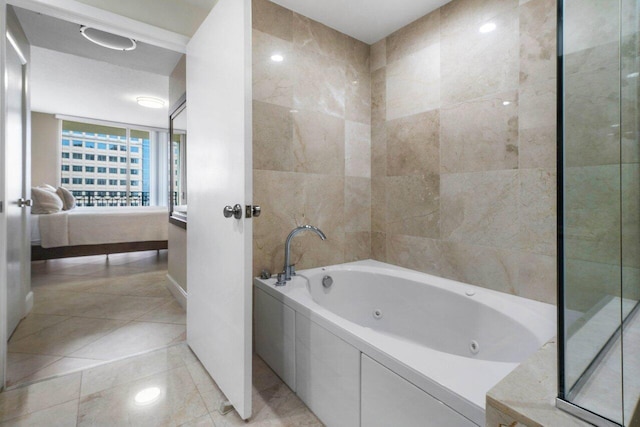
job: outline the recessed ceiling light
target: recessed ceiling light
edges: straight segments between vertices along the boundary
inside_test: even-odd
[[[156,387],[149,387],[138,392],[134,398],[134,402],[138,405],[147,405],[152,403],[156,401],[160,396],[161,392],[160,388]]]
[[[282,55],[278,54],[273,54],[270,59],[275,62],[281,62],[285,59],[284,58]]]
[[[85,26],[81,26],[80,31],[83,36],[88,40],[100,46],[114,50],[127,51],[134,50],[137,45],[135,40],[90,27]]]
[[[479,32],[482,33],[488,33],[495,30],[496,28],[496,24],[491,22],[483,25],[479,28]]]
[[[165,103],[164,101],[158,98],[151,97],[145,96],[141,96],[136,98],[137,103],[142,106],[149,108],[154,108],[158,109],[164,107]]]

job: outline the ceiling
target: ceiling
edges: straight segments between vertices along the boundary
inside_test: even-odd
[[[367,43],[372,44],[421,17],[449,2],[450,0],[315,0],[272,0],[273,2],[319,22],[350,36]]]
[[[80,25],[21,8],[15,7],[16,14],[30,43],[35,46],[109,63],[131,69],[169,76],[179,60],[182,54],[162,48],[139,42],[135,50],[123,52],[101,47],[90,42],[80,35]]]

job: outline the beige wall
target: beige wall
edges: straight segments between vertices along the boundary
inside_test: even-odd
[[[54,186],[60,185],[60,163],[59,159],[60,155],[59,145],[60,139],[60,121],[56,119],[54,115],[36,112],[32,112],[31,117],[32,144],[31,147],[31,181],[33,186],[37,186],[45,183]]]
[[[370,91],[369,46],[266,0],[254,0],[253,6],[253,123],[254,203],[262,205],[263,215],[254,221],[254,274],[265,268],[275,273],[282,270],[285,240],[289,232],[298,225],[312,224],[323,230],[329,238],[325,241],[310,233],[299,235],[292,246],[292,261],[300,268],[338,263],[370,257]],[[273,62],[270,58],[275,52],[284,55],[284,62]]]
[[[173,224],[169,223],[168,248],[168,275],[185,291],[187,291],[187,276],[186,272],[187,254],[187,235],[186,230]],[[183,55],[170,76],[169,83],[169,102],[170,108],[175,107],[175,104],[186,91],[186,56]]]
[[[254,222],[254,273],[267,266],[273,273],[282,269],[285,236],[294,226],[307,223],[319,226],[330,238],[324,243],[312,235],[300,238],[293,248],[293,260],[300,269],[370,257],[417,270],[547,302],[556,302],[556,136],[555,1],[547,0],[485,2],[477,0],[454,1],[407,26],[370,47],[265,0],[254,1],[253,27],[254,165],[254,202],[263,205],[264,216]],[[477,29],[489,20],[497,25],[496,30],[482,35]],[[273,63],[269,57],[276,52],[286,57],[282,63]],[[370,115],[363,111],[370,102]]]
[[[555,2],[551,0],[485,2],[479,0],[455,0],[398,31],[372,46],[372,252],[375,259],[493,289],[548,302],[556,302],[556,192],[555,125],[556,121]],[[497,26],[494,32],[480,33],[479,26],[491,21]]]

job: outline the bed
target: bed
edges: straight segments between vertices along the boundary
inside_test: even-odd
[[[79,207],[72,210],[43,215],[31,215],[31,227],[32,261],[70,257],[150,250],[166,249],[168,237],[168,211],[166,207]]]

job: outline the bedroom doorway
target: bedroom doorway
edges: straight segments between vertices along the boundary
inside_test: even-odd
[[[32,276],[33,305],[15,316],[15,327],[7,336],[5,386],[9,388],[171,346],[186,340],[186,311],[173,294],[167,275],[169,253],[167,249],[169,215],[167,206],[169,89],[172,73],[184,54],[137,40],[137,53],[117,52],[93,45],[80,36],[79,24],[31,10],[7,6],[24,31],[33,62],[31,70],[33,167],[24,167],[33,184],[34,207],[45,208],[37,215],[28,215],[37,261],[21,263]],[[138,95],[152,95],[163,100],[166,104],[159,110],[145,109],[135,102]],[[57,198],[61,201],[62,211],[47,214],[47,201]],[[68,190],[77,208],[69,208],[60,188]],[[157,233],[157,227],[164,227],[164,233]]]

